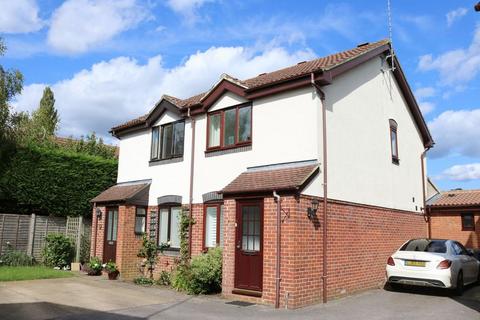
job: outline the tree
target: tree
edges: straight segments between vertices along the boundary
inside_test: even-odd
[[[54,106],[55,102],[54,94],[52,90],[48,86],[44,88],[42,99],[41,97],[39,108],[33,112],[32,117],[33,127],[38,133],[40,138],[50,137],[54,135],[58,129],[59,119],[58,113]]]

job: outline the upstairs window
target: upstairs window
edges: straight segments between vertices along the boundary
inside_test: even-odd
[[[397,126],[397,125],[396,121],[392,119],[389,120],[390,126],[390,137],[391,147],[392,163],[397,164],[399,164],[398,143]]]
[[[215,112],[208,115],[207,132],[207,149],[219,149],[232,147],[246,145],[251,143],[252,119],[251,105],[241,105],[228,109]]]
[[[461,215],[462,223],[462,231],[473,231],[475,230],[475,226],[474,215],[471,213],[465,213]]]
[[[184,142],[184,130],[185,124],[183,120],[175,122],[166,124],[152,128],[152,137],[151,156],[151,160],[158,160],[169,159],[183,156]]]

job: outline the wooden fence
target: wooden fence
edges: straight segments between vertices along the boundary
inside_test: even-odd
[[[34,257],[37,261],[41,261],[41,254],[45,244],[45,237],[49,234],[57,233],[64,234],[73,241],[75,249],[75,261],[79,261],[82,236],[90,241],[91,225],[91,221],[87,220],[82,217],[63,217],[41,216],[34,214],[29,215],[9,214],[4,214],[0,213],[0,256],[7,248],[7,244],[11,245],[14,249],[22,251]]]

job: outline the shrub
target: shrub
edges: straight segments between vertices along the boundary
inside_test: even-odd
[[[180,265],[174,273],[172,285],[179,290],[183,290],[190,294],[207,294],[221,292],[222,272],[222,250],[219,248],[209,249],[207,253],[197,256],[193,258],[190,265]]]
[[[97,257],[92,257],[89,262],[87,267],[88,269],[88,275],[100,275],[102,270],[102,264],[101,260]]]
[[[80,263],[84,264],[85,263],[89,260],[90,252],[90,238],[84,235],[81,236],[80,251]]]
[[[166,271],[162,271],[158,280],[157,279],[157,283],[158,285],[169,286],[171,285],[171,275],[170,273]]]
[[[45,238],[46,244],[43,250],[43,263],[48,266],[54,267],[58,267],[62,268],[70,265],[73,260],[74,254],[74,247],[72,242],[69,238],[64,235],[60,234],[50,234]]]
[[[116,266],[115,262],[111,261],[109,261],[105,266],[105,271],[106,269],[107,273],[110,273],[117,272],[118,270],[117,266]]]
[[[138,277],[133,280],[135,284],[142,285],[151,285],[155,284],[155,281],[153,279],[145,277]]]
[[[11,245],[7,243],[7,249],[5,253],[1,255],[0,256],[0,266],[30,266],[34,264],[35,263],[34,258],[28,255],[23,252],[13,249]]]
[[[158,257],[157,256],[157,246],[155,242],[155,241],[149,239],[147,235],[145,233],[143,236],[142,246],[139,251],[137,255],[137,256],[145,259],[147,269],[149,272],[150,279],[154,280],[153,279],[153,271],[155,268],[157,261]]]

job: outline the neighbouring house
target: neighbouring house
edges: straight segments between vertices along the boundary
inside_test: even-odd
[[[429,233],[432,238],[438,238],[453,239],[458,241],[468,248],[480,249],[480,190],[465,190],[457,189],[454,190],[439,192],[432,196],[427,202],[427,211],[429,218]]]
[[[181,209],[187,209],[196,222],[191,228],[190,253],[195,256],[214,246],[223,246],[223,273],[222,294],[226,297],[295,308],[382,285],[385,279],[385,261],[406,239],[428,235],[423,213],[425,188],[425,151],[433,145],[433,141],[397,58],[392,56],[389,40],[374,43],[366,43],[352,49],[244,80],[225,75],[208,91],[186,99],[164,95],[149,113],[111,129],[111,133],[120,140],[118,183],[91,201],[95,204],[91,254],[117,262],[123,278],[128,279],[138,276],[139,260],[136,256],[141,242],[141,235],[146,232],[159,244],[170,243],[170,248],[160,255],[156,272],[170,270],[175,264],[179,249],[178,216]]]

